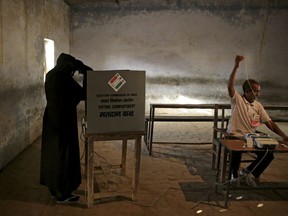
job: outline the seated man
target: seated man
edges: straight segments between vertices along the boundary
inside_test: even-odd
[[[228,126],[227,132],[233,136],[242,139],[245,133],[255,133],[257,127],[263,123],[272,131],[282,137],[283,141],[288,142],[288,138],[284,132],[273,122],[264,109],[261,103],[256,100],[260,93],[260,84],[256,81],[252,79],[249,79],[244,82],[242,86],[243,91],[243,95],[240,95],[237,91],[234,86],[236,77],[236,73],[240,62],[245,58],[242,56],[236,56],[235,65],[232,71],[229,79],[228,88],[231,104],[231,117],[229,121]],[[233,153],[232,177],[239,186],[238,171],[240,175],[247,177],[246,178],[246,183],[250,186],[256,186],[255,180],[259,180],[259,178],[262,173],[269,165],[274,158],[273,153],[271,152],[253,152],[257,155],[257,159],[250,164],[247,168],[239,171],[241,159],[241,153]]]

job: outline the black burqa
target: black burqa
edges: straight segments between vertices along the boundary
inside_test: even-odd
[[[57,60],[57,64],[52,70],[47,73],[45,83],[45,91],[47,103],[44,113],[43,120],[42,142],[41,151],[40,184],[45,185],[51,190],[55,191],[58,194],[65,194],[70,193],[78,188],[81,183],[81,174],[79,148],[77,121],[77,106],[81,100],[85,100],[85,88],[81,87],[73,78],[74,72],[79,69],[79,62],[83,66],[84,64],[80,61],[69,55],[62,53]]]

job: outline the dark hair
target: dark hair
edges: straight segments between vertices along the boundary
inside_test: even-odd
[[[244,93],[248,90],[252,90],[251,87],[252,89],[252,85],[257,84],[255,85],[260,85],[256,80],[252,79],[248,79],[242,84],[242,88]]]

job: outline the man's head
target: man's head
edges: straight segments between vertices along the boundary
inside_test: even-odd
[[[245,99],[250,103],[253,103],[257,98],[260,94],[260,88],[261,90],[260,84],[256,81],[252,79],[248,79],[243,83],[242,87]]]
[[[65,53],[61,53],[58,58],[56,62],[56,66],[61,70],[61,73],[65,74],[70,76],[71,75],[72,77],[77,69],[76,66],[76,58],[70,55]]]

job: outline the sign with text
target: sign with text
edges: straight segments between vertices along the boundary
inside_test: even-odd
[[[99,134],[123,132],[131,132],[144,131],[145,105],[145,71],[116,70],[112,71],[87,71],[87,97],[86,104],[87,126],[87,134]]]

